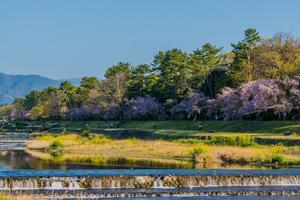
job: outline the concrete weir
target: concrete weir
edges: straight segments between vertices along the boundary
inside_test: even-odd
[[[45,194],[67,194],[71,196],[77,196],[112,197],[141,197],[176,196],[232,196],[243,195],[247,196],[278,195],[300,195],[300,170],[296,169],[274,170],[148,170],[143,170],[52,170],[32,171],[28,170],[10,171],[0,171],[0,191],[7,192]]]

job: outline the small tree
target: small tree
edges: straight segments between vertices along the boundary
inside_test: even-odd
[[[88,138],[90,133],[90,129],[88,127],[86,128],[82,131],[81,136],[84,137]]]
[[[54,157],[58,157],[63,155],[63,151],[64,145],[59,141],[54,141],[50,146],[50,155]]]

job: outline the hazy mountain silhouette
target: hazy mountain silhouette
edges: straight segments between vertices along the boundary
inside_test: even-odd
[[[45,88],[49,86],[58,86],[60,82],[64,80],[68,80],[68,79],[57,80],[49,79],[49,78],[38,75],[12,75],[1,73],[0,74],[0,104],[10,103],[17,97],[23,97],[31,91],[34,90],[40,90]],[[71,79],[69,80],[72,84],[77,85],[79,84],[80,80],[80,78],[76,79]]]

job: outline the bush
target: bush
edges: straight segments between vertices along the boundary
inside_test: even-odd
[[[209,146],[202,144],[200,145],[194,149],[191,153],[191,161],[193,164],[194,165],[198,163],[202,163],[206,164],[207,163],[208,155],[210,151],[210,150]]]
[[[272,163],[283,164],[285,161],[285,159],[283,155],[282,154],[286,152],[288,149],[288,148],[281,144],[277,145],[275,145],[271,147],[271,157],[270,162]]]
[[[59,141],[56,141],[55,139],[55,141],[51,143],[50,148],[50,155],[54,157],[58,157],[63,155],[63,149],[64,145]]]
[[[272,163],[283,164],[285,159],[284,158],[282,155],[274,155],[271,159],[271,161]]]
[[[273,145],[271,148],[271,152],[273,156],[280,154],[286,153],[285,152],[289,149],[282,144],[277,144],[279,145]]]
[[[89,137],[90,130],[88,129],[84,129],[81,134],[82,137]]]

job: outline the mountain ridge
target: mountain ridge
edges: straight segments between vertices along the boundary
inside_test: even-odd
[[[56,80],[39,75],[33,74],[28,75],[16,74],[13,75],[11,74],[0,73],[0,104],[4,104],[11,103],[15,98],[19,97],[23,97],[31,91],[34,90],[41,90],[46,88],[50,86],[57,86],[63,81],[69,79],[64,79]],[[77,79],[70,79],[70,82],[75,85],[77,85],[78,84],[80,79],[76,78]]]

